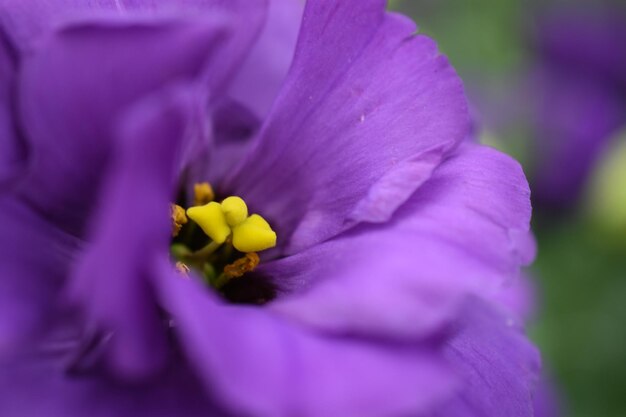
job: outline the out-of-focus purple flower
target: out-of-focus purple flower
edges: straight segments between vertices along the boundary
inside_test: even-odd
[[[626,55],[622,52],[626,36],[626,12],[617,8],[610,9],[592,8],[588,9],[555,9],[541,21],[537,38],[538,42],[539,64],[536,70],[533,90],[536,99],[535,118],[537,133],[537,169],[533,176],[533,194],[538,203],[556,207],[564,207],[573,202],[579,195],[599,157],[607,149],[608,141],[626,122]]]
[[[519,267],[532,259],[535,249],[529,234],[529,189],[518,163],[498,152],[468,141],[468,111],[460,80],[429,38],[415,34],[415,25],[402,16],[385,13],[384,1],[308,1],[303,13],[291,3],[293,15],[279,2],[249,1],[113,1],[88,6],[69,1],[8,2],[0,16],[4,31],[0,53],[2,108],[2,170],[0,257],[0,416],[146,415],[357,416],[532,416],[538,354],[523,334],[517,297],[502,294],[515,284]],[[225,288],[223,298],[196,279],[183,279],[170,260],[171,225],[167,209],[179,190],[188,191],[196,181],[210,181],[221,196],[238,195],[271,223],[278,235],[278,246],[264,255],[258,269]],[[260,305],[228,302],[231,290]],[[295,30],[300,29],[294,54]]]

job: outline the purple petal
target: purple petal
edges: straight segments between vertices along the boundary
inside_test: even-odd
[[[182,346],[192,363],[196,364],[206,388],[238,415],[342,417],[346,416],[375,417],[402,415],[416,415],[429,409],[452,389],[454,382],[430,345],[400,344],[331,337],[299,327],[263,309],[220,304],[192,280],[183,280],[176,274],[164,274],[158,281],[158,295],[165,308],[173,317],[175,329],[181,339]]]
[[[441,332],[456,312],[458,303],[464,295],[461,279],[484,279],[486,275],[493,278],[493,272],[487,271],[476,261],[454,248],[431,239],[408,233],[370,233],[335,239],[293,256],[260,267],[261,274],[268,274],[276,285],[289,287],[310,286],[278,300],[269,307],[276,312],[297,320],[305,325],[338,335],[374,335],[391,339],[404,339],[423,340]]]
[[[294,253],[333,236],[361,222],[380,222],[388,220],[391,215],[428,177],[446,152],[462,140],[468,128],[467,106],[460,81],[444,57],[439,55],[433,42],[424,36],[414,36],[415,24],[399,16],[384,13],[384,2],[377,0],[335,2],[313,1],[307,3],[293,66],[269,117],[248,155],[225,183],[223,189],[228,193],[242,195],[254,210],[263,213],[277,229],[280,244],[286,253]]]
[[[214,184],[220,184],[224,178],[249,150],[252,137],[258,131],[261,121],[244,105],[235,100],[225,99],[215,105],[212,114],[213,125],[212,134],[212,146],[198,156],[196,161],[190,166],[193,170],[189,183],[189,194],[192,195],[193,182],[203,182],[208,180]]]
[[[45,326],[50,315],[57,305],[59,292],[63,284],[70,261],[79,244],[78,240],[65,233],[44,219],[41,213],[4,194],[0,199],[0,224],[2,228],[0,235],[0,358],[13,353]]]
[[[514,324],[504,317],[499,316],[478,300],[470,300],[465,306],[458,324],[458,331],[446,347],[446,357],[464,381],[456,397],[443,406],[439,407],[436,416],[447,417],[533,417],[533,397],[539,377],[540,360],[537,350]]]
[[[3,6],[0,10],[0,22],[19,49],[31,49],[52,30],[64,23],[80,18],[91,17],[104,12],[115,13],[120,13],[122,0],[93,0],[89,1],[77,0],[3,0]]]
[[[531,215],[530,190],[522,168],[519,163],[507,155],[488,147],[466,142],[437,170],[436,175],[414,194],[407,204],[403,206],[393,221],[395,227],[422,233],[441,239],[461,248],[506,276],[516,275],[520,266],[531,262],[535,255],[535,243],[529,232]]]
[[[292,60],[304,5],[298,0],[271,0],[268,12],[268,16],[262,32],[234,78],[228,93],[229,99],[221,102],[213,114],[214,126],[213,132],[214,146],[204,155],[200,156],[193,179],[199,182],[209,180],[214,184],[220,184],[224,178],[245,156],[249,149],[251,140],[260,127],[262,121],[269,111],[283,83]]]
[[[246,43],[252,40],[264,16],[267,0],[233,0],[229,1],[217,0],[56,0],[3,0],[3,8],[0,12],[0,23],[9,33],[20,49],[31,49],[57,28],[107,16],[118,16],[131,20],[137,17],[163,17],[174,18],[206,16],[226,14],[242,23],[237,25],[240,29],[233,37],[233,45]]]
[[[513,313],[519,322],[525,322],[532,317],[536,307],[536,300],[535,302],[536,291],[534,283],[531,278],[525,274],[521,274],[520,276],[504,284],[500,291],[494,295],[494,300],[508,312]]]
[[[173,84],[190,81],[200,76],[223,28],[219,22],[169,20],[165,22],[124,23],[120,20],[87,24],[66,29],[53,38],[37,53],[24,60],[20,97],[21,120],[32,149],[31,172],[20,191],[22,197],[38,209],[46,212],[49,219],[76,234],[81,234],[86,215],[94,206],[104,170],[111,156],[113,139],[112,127],[127,107],[144,96]]]
[[[259,119],[263,119],[267,114],[279,91],[286,76],[294,54],[303,11],[303,3],[298,0],[271,0],[265,25],[254,46],[246,58],[233,81],[229,94],[232,99],[248,107]]]
[[[20,168],[23,168],[25,156],[25,147],[19,136],[15,122],[15,105],[16,57],[13,48],[3,31],[0,30],[0,184],[4,184],[7,181],[16,177]]]
[[[161,374],[159,378],[144,384],[121,384],[99,373],[87,374],[69,374],[66,369],[67,357],[71,352],[73,340],[46,340],[46,344],[37,349],[9,362],[0,362],[0,415],[15,417],[31,417],[35,416],[58,417],[112,417],[130,415],[138,417],[181,416],[199,417],[224,415],[208,400],[196,378],[190,371],[189,367],[179,360],[170,368]]]
[[[209,85],[214,95],[226,88],[233,75],[233,68],[238,67],[250,46],[257,36],[266,16],[268,0],[184,0],[87,0],[5,0],[6,13],[0,12],[0,20],[20,49],[37,49],[58,28],[80,25],[90,22],[109,19],[120,20],[128,24],[138,21],[163,20],[193,20],[197,24],[213,24],[217,21],[228,22],[232,29],[224,43],[228,46],[212,51],[214,64],[209,68],[210,76]],[[161,52],[167,57],[170,52],[171,44]],[[146,75],[154,68],[144,66]],[[172,60],[180,58],[176,55],[171,55]]]
[[[103,333],[112,333],[106,359],[113,370],[124,377],[136,377],[152,373],[164,363],[166,352],[166,342],[162,321],[151,290],[150,277],[155,259],[166,257],[171,230],[169,214],[169,203],[174,191],[178,159],[193,122],[201,117],[200,104],[184,91],[175,90],[163,97],[159,96],[140,105],[126,116],[120,132],[118,151],[96,213],[93,218],[91,243],[81,258],[72,277],[71,298],[83,308],[87,322]]]
[[[518,274],[520,265],[529,262],[534,254],[533,241],[528,234],[531,208],[528,185],[518,163],[498,151],[472,143],[465,143],[434,172],[432,177],[397,211],[389,224],[360,226],[344,235],[297,254],[260,266],[259,271],[285,292],[293,294],[276,301],[271,308],[326,331],[337,333],[381,334],[386,337],[423,338],[442,328],[456,312],[459,302],[469,294],[478,294],[487,299],[499,300],[502,292]]]

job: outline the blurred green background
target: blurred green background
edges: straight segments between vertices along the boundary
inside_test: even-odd
[[[538,242],[538,258],[530,270],[537,285],[537,313],[528,330],[543,353],[544,367],[555,386],[563,416],[582,417],[626,417],[626,232],[613,226],[613,219],[593,211],[598,198],[591,178],[583,197],[564,210],[548,211],[535,206],[533,226]],[[391,8],[409,15],[418,23],[421,32],[432,36],[463,78],[480,126],[483,140],[515,156],[531,176],[537,155],[533,154],[532,131],[528,126],[529,104],[517,86],[536,59],[530,34],[546,9],[564,6],[571,2],[538,2],[515,0],[399,0],[391,2]],[[626,178],[613,180],[611,187],[623,196],[626,189]],[[613,217],[626,215],[626,201],[622,206],[616,208],[614,200],[610,200]],[[626,158],[618,164],[626,168]],[[626,54],[626,43],[623,50],[615,52]],[[626,134],[621,140],[626,143]]]

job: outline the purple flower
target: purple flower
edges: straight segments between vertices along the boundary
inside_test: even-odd
[[[626,39],[626,15],[618,9],[595,8],[590,10],[556,9],[542,20],[538,34],[539,65],[535,72],[534,90],[536,94],[535,121],[538,137],[538,166],[534,176],[533,192],[538,202],[545,205],[563,207],[573,202],[579,195],[597,161],[606,150],[611,138],[626,122],[626,57],[620,52]]]
[[[538,354],[524,335],[516,297],[505,294],[515,282],[520,266],[530,261],[535,251],[529,232],[529,189],[519,165],[507,156],[466,139],[469,127],[466,103],[460,79],[429,38],[415,34],[415,24],[402,16],[385,13],[383,0],[309,1],[304,10],[295,53],[292,47],[297,29],[281,1],[268,6],[262,1],[123,2],[119,0],[84,9],[66,1],[31,8],[15,2],[0,15],[5,32],[1,50],[3,170],[0,219],[4,232],[0,238],[0,415],[21,416],[123,415],[380,416],[532,416]],[[189,205],[194,184],[208,180],[219,196],[237,195],[270,223],[278,238],[276,247],[262,253],[259,267],[215,290],[204,284],[199,267],[187,278],[174,268],[169,252],[172,226],[168,211],[173,200]],[[220,269],[233,248],[223,247],[202,260],[200,267]],[[187,242],[184,227],[178,239],[192,248],[198,229]]]

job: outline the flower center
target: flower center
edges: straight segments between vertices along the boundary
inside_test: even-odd
[[[176,266],[183,276],[187,276],[192,269],[200,275],[208,285],[221,292],[231,282],[254,270],[260,262],[258,252],[274,247],[276,243],[276,234],[266,220],[258,214],[249,215],[248,208],[244,200],[236,196],[230,196],[220,202],[214,201],[215,195],[208,182],[194,185],[194,205],[186,210],[181,206],[173,204],[171,210],[173,242],[171,248],[171,253],[176,262]]]

